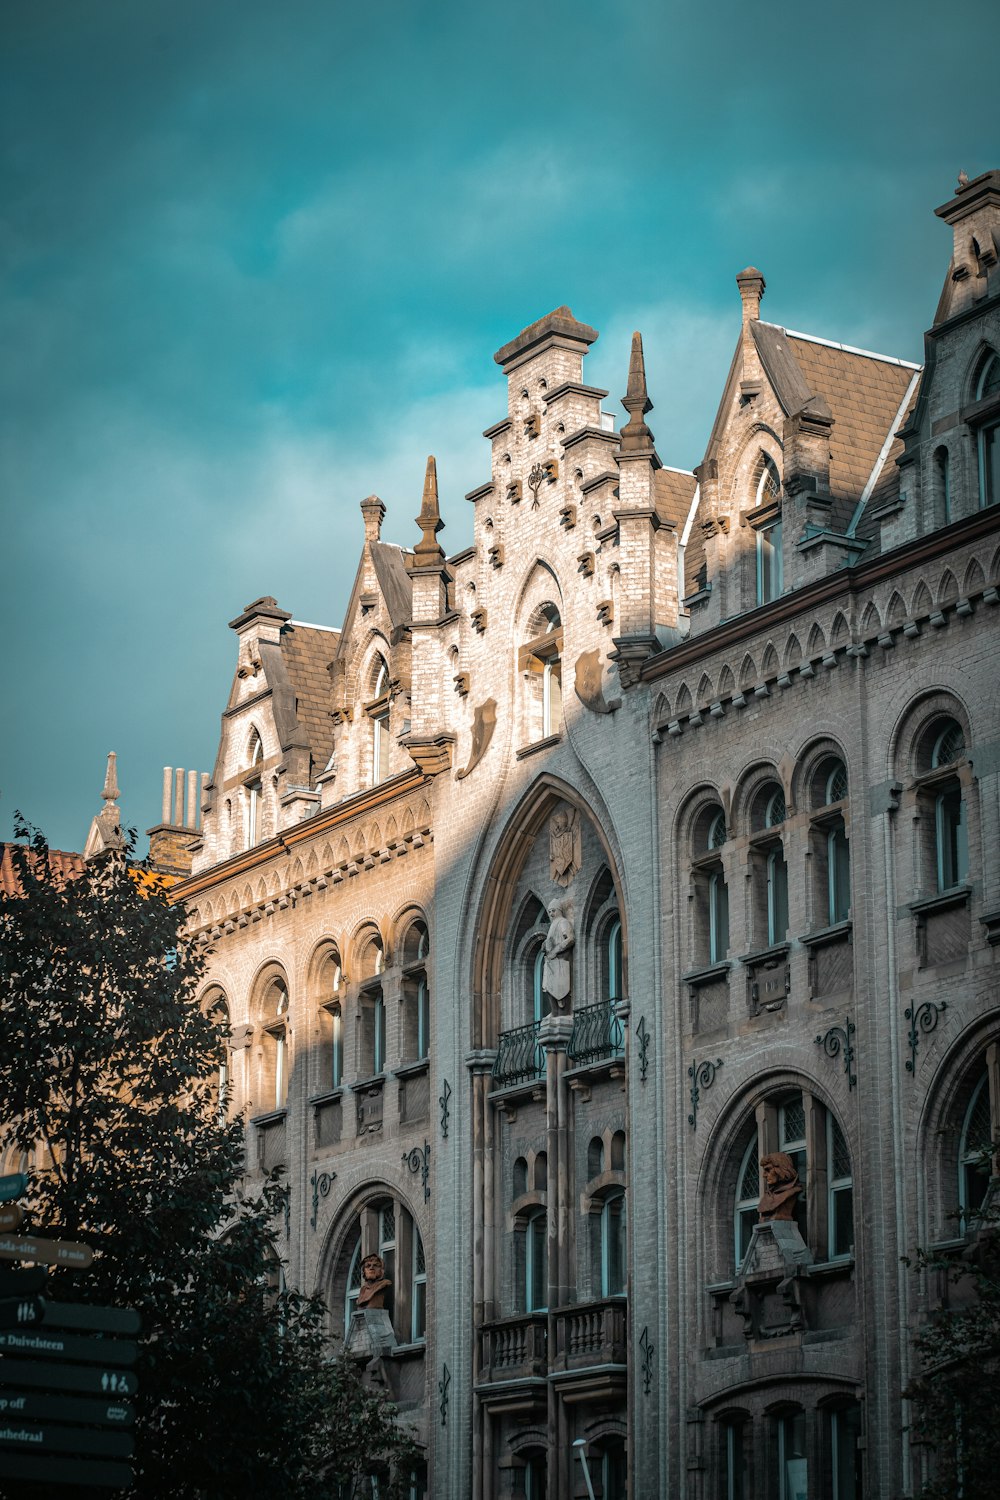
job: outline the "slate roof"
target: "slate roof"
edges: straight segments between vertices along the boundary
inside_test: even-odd
[[[402,548],[394,544],[379,542],[371,544],[371,553],[376,576],[394,629],[412,624],[412,581],[406,569],[406,555]]]
[[[315,770],[322,770],[328,762],[333,749],[334,729],[331,713],[331,682],[327,668],[334,658],[340,635],[339,630],[326,629],[291,621],[282,628],[281,653],[296,699],[296,716],[307,737]]]
[[[912,364],[829,343],[770,324],[755,322],[751,327],[761,360],[783,409],[790,415],[799,411],[813,395],[825,397],[833,417],[830,482],[835,501],[831,517],[831,530],[846,532],[888,436],[895,431],[901,404],[918,368]]]
[[[696,485],[695,475],[689,472],[666,468],[662,468],[656,471],[654,479],[656,506],[661,519],[670,523],[676,528],[679,540],[689,512]]]

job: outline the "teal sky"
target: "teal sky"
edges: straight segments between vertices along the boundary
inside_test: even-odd
[[[209,0],[6,0],[0,22],[3,157],[0,597],[4,613],[0,826],[6,838],[18,806],[62,848],[80,849],[99,800],[106,751],[117,749],[125,819],[143,829],[158,821],[163,764],[210,770],[235,657],[229,622],[252,597],[270,592],[301,621],[339,624],[362,538],[358,501],[374,490],[387,504],[386,539],[413,544],[426,454],[437,454],[449,551],[472,539],[466,492],[490,474],[483,429],[506,410],[493,352],[526,324],[562,302],[602,332],[586,371],[616,399],[624,392],[631,329],[643,330],[657,448],[665,463],[691,467],[701,457],[739,326],[735,273],[751,261],[767,276],[765,318],[841,341],[918,360],[947,266],[951,236],[931,211],[951,194],[957,174],[1000,166],[996,66],[1000,37],[995,0],[968,0],[959,13],[925,3],[807,5],[569,0],[495,5],[447,0]]]

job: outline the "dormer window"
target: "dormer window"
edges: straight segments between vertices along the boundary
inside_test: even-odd
[[[371,760],[372,785],[376,785],[387,779],[389,772],[389,753],[390,749],[389,728],[390,705],[389,698],[389,674],[385,660],[380,655],[375,662],[372,700],[367,704],[366,709],[372,725]]]
[[[1000,502],[1000,355],[993,354],[985,361],[976,385],[975,398],[977,402],[989,403],[978,433],[979,493],[981,509]]]
[[[246,796],[246,846],[249,850],[261,839],[263,785],[260,770],[263,760],[263,748],[259,734],[254,730],[249,749],[249,765],[245,782]]]
[[[769,456],[764,454],[757,482],[754,507],[762,513],[759,523],[752,522],[756,533],[756,601],[759,606],[780,597],[783,586],[782,548],[782,522],[779,504],[781,484],[776,464]]]

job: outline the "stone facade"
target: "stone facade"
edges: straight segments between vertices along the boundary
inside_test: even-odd
[[[365,537],[354,589],[339,631],[302,625],[267,597],[236,618],[238,662],[183,898],[192,935],[212,945],[204,998],[225,999],[233,1029],[226,1071],[248,1124],[248,1173],[286,1168],[290,1213],[275,1230],[289,1280],[328,1299],[332,1329],[366,1351],[423,1443],[427,1462],[413,1489],[446,1500],[585,1496],[584,1452],[596,1495],[774,1500],[912,1495],[920,1477],[901,1393],[910,1375],[909,1332],[940,1294],[900,1265],[907,1250],[967,1234],[952,1210],[975,1207],[989,1184],[976,1149],[996,1138],[1000,1111],[1000,755],[993,660],[1000,598],[1000,172],[964,184],[939,214],[954,228],[954,251],[922,368],[763,323],[764,277],[751,266],[738,277],[743,320],[706,457],[693,475],[662,464],[651,433],[641,339],[634,339],[620,432],[582,370],[596,333],[560,307],[498,352],[508,410],[488,432],[491,478],[472,493],[474,544],[451,558],[441,549],[436,464],[428,462],[412,552],[381,541],[382,501],[362,501]],[[755,1228],[760,1154],[790,1154],[805,1188],[794,1220]],[[362,1255],[380,1253],[391,1288],[377,1339],[355,1309]]]

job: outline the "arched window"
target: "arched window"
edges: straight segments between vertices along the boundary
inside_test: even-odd
[[[759,606],[779,597],[783,589],[782,524],[780,505],[780,479],[776,466],[771,458],[764,455],[756,485],[755,506],[763,512],[761,521],[755,524],[756,538],[756,601]]]
[[[990,1181],[993,1143],[991,1126],[988,1075],[984,1072],[974,1090],[964,1116],[959,1149],[959,1201],[964,1227],[968,1225],[967,1216],[974,1216],[981,1210]]]
[[[608,926],[605,940],[606,948],[606,967],[608,979],[607,996],[612,1005],[623,997],[622,923],[616,916]]]
[[[780,830],[785,820],[785,798],[780,787],[771,785],[758,794],[757,804],[763,828],[754,845],[756,924],[764,946],[769,947],[786,940],[788,926],[788,885],[787,868]]]
[[[625,1295],[627,1290],[626,1229],[626,1203],[624,1190],[616,1190],[605,1197],[600,1212],[600,1297],[605,1298]]]
[[[260,840],[262,832],[262,804],[263,788],[260,768],[263,761],[263,746],[259,735],[255,729],[252,734],[248,752],[248,768],[245,781],[246,805],[246,847],[251,848]]]
[[[404,1021],[403,1051],[408,1060],[425,1061],[429,1055],[429,989],[427,971],[427,962],[429,955],[429,936],[426,923],[418,918],[408,928],[403,946],[404,978],[403,987]]]
[[[546,1500],[547,1494],[547,1462],[545,1454],[541,1452],[534,1452],[526,1456],[523,1475],[524,1500]]]
[[[361,950],[361,973],[362,981],[359,998],[361,1009],[361,1066],[373,1076],[381,1075],[385,1071],[387,1059],[386,1010],[384,996],[380,978],[384,970],[385,956],[381,938],[376,935],[368,939]]]
[[[334,949],[324,957],[320,971],[318,986],[323,1059],[319,1087],[321,1093],[342,1087],[344,1079],[344,1028],[343,1005],[343,975],[339,953]]]
[[[621,1437],[608,1438],[603,1444],[600,1455],[601,1500],[626,1500],[628,1481],[627,1458],[625,1443]]]
[[[851,906],[850,852],[845,813],[848,793],[847,767],[838,755],[822,759],[812,779],[812,801],[816,813],[811,822],[811,834],[815,873],[819,887],[817,905],[821,913],[820,922],[832,927],[849,919]]]
[[[694,889],[696,925],[694,961],[696,965],[720,963],[727,957],[729,948],[729,903],[728,888],[720,853],[727,840],[726,819],[721,808],[710,806],[697,817],[693,839],[692,880]]]
[[[941,446],[934,452],[934,484],[936,493],[938,514],[942,525],[950,524],[951,518],[950,456],[947,447]]]
[[[790,1408],[775,1416],[775,1443],[774,1448],[777,1472],[774,1492],[778,1500],[808,1500],[809,1493],[808,1464],[806,1442],[806,1417],[802,1408]]]
[[[547,1213],[545,1208],[540,1207],[531,1211],[525,1219],[523,1228],[519,1232],[523,1249],[523,1276],[522,1291],[523,1309],[526,1313],[547,1311]]]
[[[989,402],[978,430],[979,504],[984,508],[1000,502],[1000,356],[994,353],[985,362],[978,378],[975,395],[976,402]]]
[[[961,884],[968,876],[968,846],[961,784],[957,776],[946,778],[935,787],[934,808],[936,877],[938,891],[944,891]],[[938,727],[931,754],[931,771],[942,771],[965,757],[965,741],[961,726],[953,719],[946,719]]]
[[[561,615],[555,603],[547,602],[534,611],[529,629],[535,633],[518,652],[519,668],[525,679],[527,713],[527,742],[546,739],[559,733],[562,721],[561,664],[563,637]]]
[[[357,1308],[358,1294],[362,1284],[362,1262],[366,1256],[376,1254],[383,1260],[385,1278],[391,1283],[385,1294],[385,1306],[390,1315],[396,1338],[402,1344],[423,1342],[426,1334],[427,1295],[427,1267],[425,1251],[417,1223],[400,1198],[383,1196],[368,1200],[355,1215],[346,1235],[332,1282],[331,1306],[336,1310],[342,1297],[346,1331]]]
[[[288,1085],[287,1018],[289,1000],[287,986],[282,978],[276,977],[267,985],[261,1005],[261,1029],[263,1081],[263,1107],[265,1112],[286,1108]]]
[[[758,1213],[762,1184],[759,1162],[765,1152],[764,1141],[770,1141],[767,1151],[779,1151],[792,1158],[802,1190],[795,1202],[795,1221],[802,1237],[817,1261],[850,1260],[854,1247],[853,1178],[849,1149],[838,1120],[816,1097],[799,1090],[777,1093],[765,1100],[748,1142],[745,1135],[735,1179],[733,1214],[736,1265],[738,1270],[746,1255]],[[816,1182],[826,1190],[807,1200],[808,1163],[811,1159],[817,1163]]]

